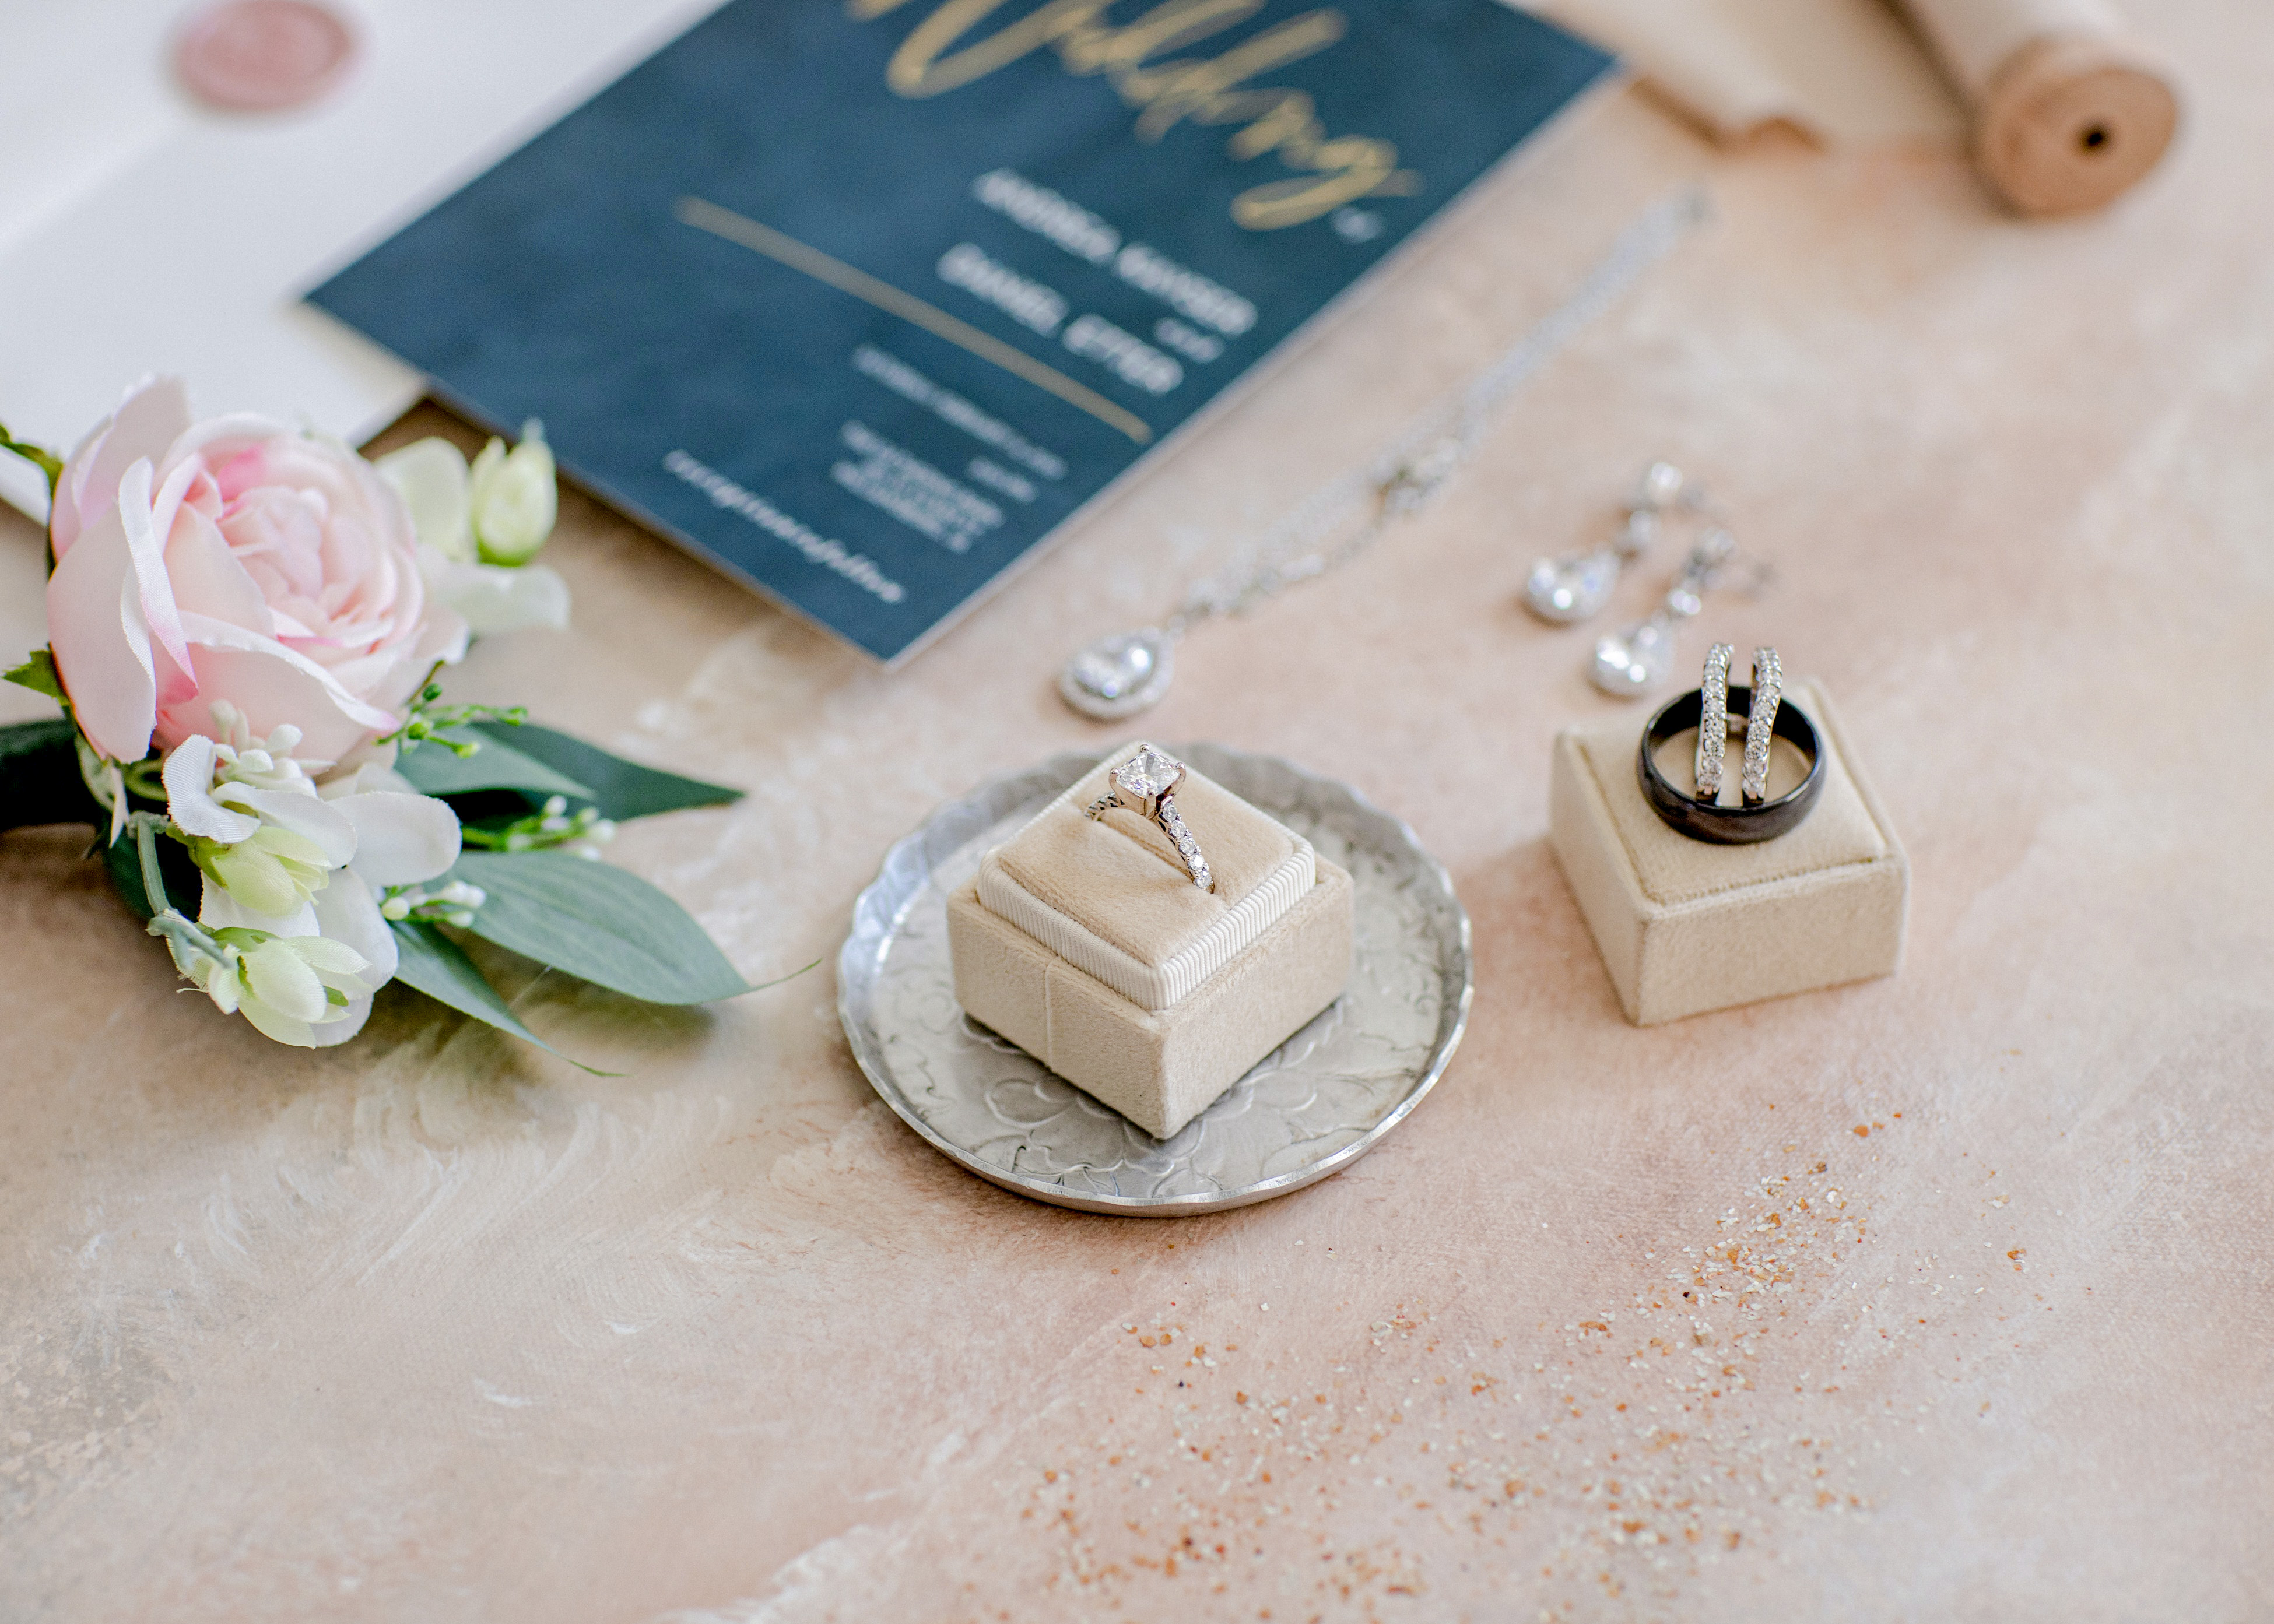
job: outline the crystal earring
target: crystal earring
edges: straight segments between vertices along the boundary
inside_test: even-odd
[[[1621,632],[1599,638],[1587,673],[1598,689],[1617,697],[1638,698],[1662,681],[1671,668],[1679,623],[1699,613],[1705,592],[1727,583],[1740,566],[1736,538],[1727,528],[1716,523],[1700,534],[1659,607],[1645,620]],[[1766,564],[1754,560],[1743,565],[1744,579],[1739,590],[1756,594],[1766,585],[1772,574]]]
[[[1541,619],[1555,624],[1570,624],[1593,616],[1609,601],[1623,566],[1637,560],[1657,539],[1667,510],[1678,508],[1702,514],[1706,507],[1702,488],[1686,480],[1681,470],[1662,459],[1651,463],[1645,471],[1612,538],[1588,553],[1539,559],[1526,580],[1523,596],[1526,607]]]

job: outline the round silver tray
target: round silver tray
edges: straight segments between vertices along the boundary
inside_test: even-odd
[[[1313,776],[1276,758],[1198,743],[1175,752],[1217,782],[1299,832],[1355,880],[1355,966],[1345,992],[1171,1139],[1159,1141],[962,1013],[953,996],[946,927],[945,898],[975,873],[981,859],[1096,763],[1096,755],[1067,752],[947,803],[889,851],[876,880],[860,897],[839,962],[840,1014],[855,1056],[884,1101],[936,1148],[982,1177],[1025,1196],[1081,1210],[1154,1217],[1206,1213],[1271,1199],[1327,1177],[1364,1154],[1412,1111],[1443,1072],[1465,1030],[1473,991],[1470,922],[1448,876],[1406,825],[1340,782]]]

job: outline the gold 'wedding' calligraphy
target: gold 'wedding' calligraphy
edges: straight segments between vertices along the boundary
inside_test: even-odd
[[[1253,78],[1325,50],[1344,39],[1349,25],[1342,11],[1321,8],[1276,24],[1211,59],[1153,60],[1241,25],[1262,9],[1266,0],[1167,0],[1123,26],[1105,19],[1115,0],[1053,0],[975,41],[967,37],[1004,6],[1006,0],[945,0],[900,45],[886,66],[887,85],[903,98],[923,98],[961,88],[1039,49],[1053,49],[1069,74],[1103,75],[1128,105],[1141,109],[1134,129],[1141,140],[1156,141],[1181,121],[1204,125],[1244,124],[1227,145],[1231,157],[1246,162],[1274,152],[1299,175],[1248,188],[1233,199],[1231,218],[1244,229],[1265,232],[1301,224],[1367,196],[1413,195],[1422,188],[1421,176],[1398,168],[1396,144],[1370,136],[1329,136],[1310,95],[1300,90],[1249,86]],[[909,0],[847,0],[848,14],[868,21],[907,4]]]

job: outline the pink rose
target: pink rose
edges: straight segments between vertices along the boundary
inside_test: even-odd
[[[194,734],[217,736],[212,704],[227,700],[261,737],[285,725],[300,728],[308,758],[337,761],[373,734],[394,728],[434,661],[460,658],[467,643],[464,621],[425,595],[410,515],[395,490],[351,449],[253,417],[231,417],[193,425],[179,380],[145,381],[71,454],[56,492],[49,532],[57,561],[46,594],[52,652],[82,732],[104,756],[128,763]]]

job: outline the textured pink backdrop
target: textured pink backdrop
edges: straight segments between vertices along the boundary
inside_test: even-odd
[[[1478,1002],[1466,1046],[1426,1107],[1353,1170],[1269,1207],[1171,1224],[1086,1217],[1022,1202],[939,1160],[877,1103],[845,1053],[828,970],[710,1012],[655,1011],[551,979],[520,997],[530,1024],[614,1078],[591,1078],[403,996],[343,1050],[286,1052],[187,996],[64,831],[7,835],[0,858],[0,1615],[24,1620],[809,1620],[1533,1619],[2257,1620],[2274,1615],[2274,936],[2267,756],[2274,519],[2274,18],[2195,0],[2157,12],[2194,97],[2169,168],[2107,216],[2046,226],[2001,218],[1949,154],[1721,158],[1630,96],[1562,133],[1322,342],[1139,482],[937,649],[890,679],[581,500],[550,553],[576,591],[578,629],[486,643],[456,683],[661,763],[749,786],[747,802],[631,830],[614,856],[683,898],[754,979],[832,953],[882,849],[936,800],[1094,734],[1048,688],[1066,646],[1155,613],[1181,582],[1519,332],[1641,203],[1702,173],[1721,215],[1520,397],[1443,504],[1340,575],[1188,644],[1157,737],[1224,739],[1340,773],[1410,819],[1452,869],[1477,924]],[[1638,1032],[1625,1025],[1544,842],[1548,739],[1608,707],[1578,677],[1586,635],[1532,624],[1514,600],[1529,559],[1584,536],[1646,457],[1663,453],[1710,478],[1783,578],[1758,604],[1716,601],[1703,628],[1828,682],[1914,859],[1909,961],[1900,977]],[[37,537],[12,519],[0,533],[0,655],[40,641]]]

